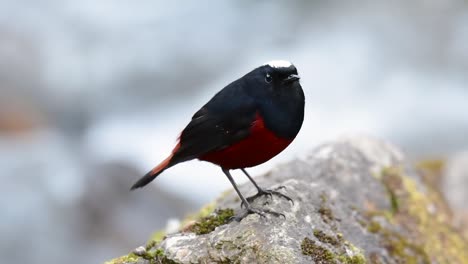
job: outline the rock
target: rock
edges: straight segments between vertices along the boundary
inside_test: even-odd
[[[382,141],[361,137],[345,139],[321,146],[302,159],[294,160],[256,179],[261,186],[272,188],[286,186],[282,191],[294,199],[294,204],[277,197],[263,197],[256,200],[252,205],[284,213],[286,218],[269,216],[262,218],[257,215],[249,215],[240,222],[229,221],[231,214],[240,214],[239,200],[233,191],[226,192],[213,204],[204,209],[196,222],[186,220],[178,233],[168,234],[160,241],[154,241],[146,246],[146,253],[143,257],[132,254],[107,262],[116,263],[468,263],[468,244],[451,225],[451,211],[441,195],[420,176],[419,170],[406,161],[404,155],[394,147]],[[241,192],[252,196],[254,188],[248,183],[241,186]]]
[[[468,182],[468,152],[463,152],[455,155],[447,160],[444,170],[444,174],[441,181],[442,190],[450,206],[454,212],[454,225],[463,230],[463,233],[466,239],[468,239],[468,194],[467,190]]]

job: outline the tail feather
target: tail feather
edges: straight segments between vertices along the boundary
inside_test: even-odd
[[[165,170],[171,166],[172,166],[171,161],[172,155],[171,155],[141,178],[134,184],[133,185],[130,190],[132,190],[143,187],[152,181],[160,174]]]

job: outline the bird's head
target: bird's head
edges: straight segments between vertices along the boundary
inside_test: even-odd
[[[300,79],[296,68],[291,62],[282,60],[275,60],[266,63],[250,72],[246,77],[249,82],[249,87],[261,93],[266,92],[272,93],[270,92],[278,93],[289,92],[286,90],[292,90],[301,89],[299,81]]]

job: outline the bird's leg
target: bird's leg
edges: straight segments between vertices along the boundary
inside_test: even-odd
[[[264,189],[258,186],[258,185],[253,179],[247,172],[244,168],[241,168],[242,172],[244,173],[257,189],[258,190],[257,194],[254,195],[246,198],[246,202],[251,202],[258,198],[262,196],[267,195],[271,197],[272,195],[276,195],[285,199],[293,203],[294,205],[294,201],[289,197],[276,190],[280,189],[285,188],[284,186],[280,186],[274,189],[275,190]]]
[[[280,213],[275,212],[267,209],[259,209],[253,208],[247,200],[242,194],[239,190],[228,169],[222,169],[222,170],[229,180],[240,198],[245,206],[246,211],[239,216],[235,217],[234,216],[234,220],[239,221],[243,219],[245,217],[250,214],[255,214],[253,213],[260,215],[261,217],[265,217],[266,215],[264,214],[270,214],[277,217],[281,216],[285,217],[285,215]]]

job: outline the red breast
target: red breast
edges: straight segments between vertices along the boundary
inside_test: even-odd
[[[224,149],[209,153],[199,157],[199,159],[216,164],[226,169],[236,169],[256,166],[269,160],[285,149],[292,141],[292,139],[281,138],[276,135],[265,127],[263,118],[257,113],[256,118],[252,124],[250,136]]]

